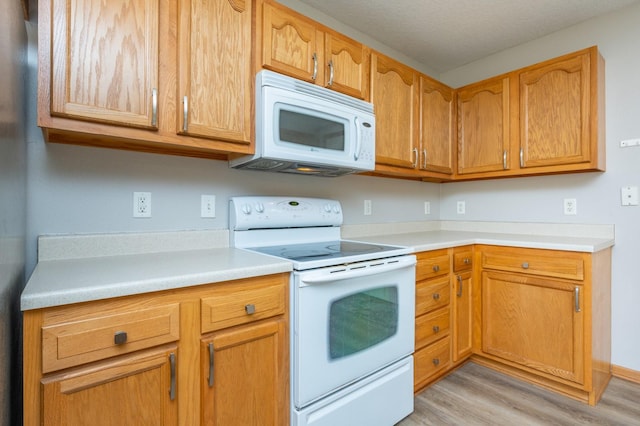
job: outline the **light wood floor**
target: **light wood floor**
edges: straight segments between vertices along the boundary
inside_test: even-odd
[[[399,426],[434,425],[489,425],[493,426],[506,425],[621,425],[627,426],[640,425],[640,385],[617,378],[613,378],[599,403],[594,408],[588,405],[543,389],[479,365],[469,362],[443,379],[427,388],[415,397],[415,412],[397,425]]]

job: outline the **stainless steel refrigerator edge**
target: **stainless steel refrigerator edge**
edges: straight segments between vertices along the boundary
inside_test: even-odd
[[[22,368],[20,295],[25,283],[26,181],[25,84],[27,53],[27,35],[23,11],[20,0],[11,0],[3,3],[3,9],[0,17],[0,281],[0,425],[15,425],[22,424]]]

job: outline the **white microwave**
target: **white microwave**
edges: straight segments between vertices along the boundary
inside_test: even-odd
[[[375,118],[372,104],[328,89],[269,71],[263,70],[256,75],[256,139],[255,154],[243,156],[230,160],[230,168],[304,174],[334,177],[356,172],[375,170]]]

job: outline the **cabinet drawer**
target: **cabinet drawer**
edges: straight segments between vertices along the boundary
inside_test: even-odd
[[[443,275],[449,274],[450,270],[450,256],[445,249],[443,251],[420,253],[417,256],[416,277],[416,281],[419,281]]]
[[[415,389],[419,389],[428,379],[440,371],[448,369],[451,363],[450,346],[450,338],[446,337],[426,347],[419,350],[414,353],[414,385]]]
[[[286,299],[286,283],[283,278],[278,276],[270,278],[262,278],[258,281],[241,282],[229,285],[221,285],[219,289],[208,292],[206,297],[201,298],[201,329],[203,333],[284,314]]]
[[[415,348],[418,349],[423,347],[449,334],[450,328],[450,312],[448,308],[443,308],[443,309],[424,315],[419,316],[416,320],[415,329]]]
[[[139,308],[124,307],[107,311],[108,307],[91,317],[84,316],[76,320],[71,319],[59,324],[46,325],[42,327],[43,361],[43,372],[49,372],[111,357],[118,355],[179,340],[180,305],[175,303],[155,307]]]
[[[519,272],[529,274],[576,280],[584,280],[584,260],[582,254],[574,252],[559,252],[547,250],[507,248],[489,248],[482,251],[482,265],[483,269],[493,269],[514,272]]]
[[[456,250],[454,253],[454,264],[453,268],[454,272],[457,272],[469,270],[472,268],[473,258],[473,253],[471,249],[466,250]]]
[[[450,299],[450,294],[449,275],[427,281],[421,281],[416,284],[416,316],[444,307],[449,305]]]

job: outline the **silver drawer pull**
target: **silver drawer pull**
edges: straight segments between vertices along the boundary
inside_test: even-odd
[[[529,267],[529,263],[527,262],[523,262],[522,264],[522,268],[524,269],[528,269]]]
[[[114,344],[119,345],[125,344],[127,341],[127,333],[124,331],[119,331],[114,334]]]
[[[438,293],[434,293],[432,297],[433,297],[433,299],[437,301],[438,300],[440,299],[440,294]]]
[[[440,364],[440,360],[437,358],[433,359],[432,361],[434,365],[434,366],[438,366]]]
[[[464,264],[467,265],[471,263],[471,262],[470,258],[464,258],[463,261]]]
[[[438,333],[440,330],[439,326],[438,325],[434,325],[436,326],[433,326],[433,331],[434,333]]]
[[[439,272],[440,268],[439,269],[439,265],[434,265],[432,269],[433,269],[434,272]]]
[[[245,305],[245,310],[248,315],[251,315],[255,313],[256,309],[254,304],[249,304]]]

